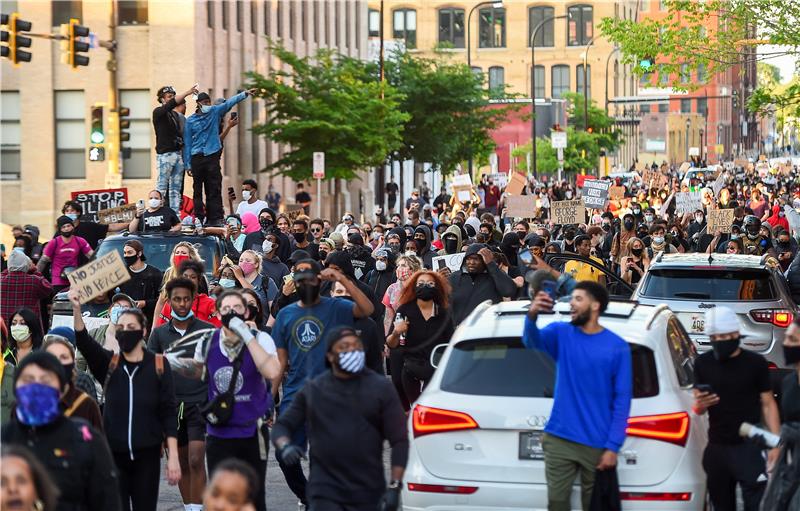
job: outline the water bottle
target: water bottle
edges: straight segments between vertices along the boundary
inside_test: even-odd
[[[781,437],[771,432],[748,423],[745,422],[740,425],[739,433],[741,437],[753,439],[757,442],[762,443],[767,447],[772,448],[778,447],[781,442]]]
[[[405,346],[406,336],[404,333],[399,335],[399,345],[401,346]],[[401,314],[397,314],[395,320],[395,325],[400,322],[405,320],[405,319]]]
[[[196,234],[202,235],[203,233],[203,229],[201,220],[199,218],[195,218],[194,223]]]

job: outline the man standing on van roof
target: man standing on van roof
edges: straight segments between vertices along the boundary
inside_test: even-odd
[[[569,511],[572,486],[576,473],[580,471],[583,510],[588,510],[591,499],[596,470],[613,469],[617,463],[617,452],[624,442],[632,395],[632,374],[630,348],[623,339],[599,325],[598,318],[606,309],[609,299],[606,289],[594,281],[578,282],[573,292],[570,302],[571,322],[553,322],[540,330],[536,324],[538,313],[552,311],[553,301],[547,293],[540,291],[534,298],[526,318],[522,341],[525,347],[540,350],[549,354],[557,364],[558,376],[555,389],[553,406],[542,443],[545,459],[549,511]]]

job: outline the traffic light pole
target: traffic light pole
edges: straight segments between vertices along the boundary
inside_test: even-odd
[[[112,0],[111,5],[109,28],[109,38],[113,45],[105,48],[110,52],[107,68],[109,73],[108,106],[109,104],[107,150],[108,169],[105,182],[107,188],[119,188],[122,183],[121,143],[120,136],[117,81],[116,40],[116,2]]]

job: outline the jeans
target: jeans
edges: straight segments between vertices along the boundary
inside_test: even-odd
[[[177,151],[161,154],[157,154],[157,161],[158,175],[156,189],[169,199],[169,207],[179,214],[182,200],[181,194],[183,189],[184,169],[181,153]]]
[[[224,219],[224,214],[221,191],[222,179],[220,163],[221,151],[208,155],[197,154],[192,156],[191,165],[193,180],[193,196],[195,217],[206,221],[207,225],[221,224]],[[203,191],[205,191],[205,204],[203,200]]]

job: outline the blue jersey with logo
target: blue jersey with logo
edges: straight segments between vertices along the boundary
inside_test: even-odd
[[[312,307],[301,307],[298,301],[281,309],[277,316],[271,334],[278,349],[285,349],[288,353],[289,369],[283,387],[284,391],[281,406],[286,406],[292,400],[293,396],[304,384],[308,380],[326,371],[325,361],[326,347],[324,341],[324,334],[326,330],[340,326],[352,326],[354,302],[339,298],[321,297],[319,303]]]

